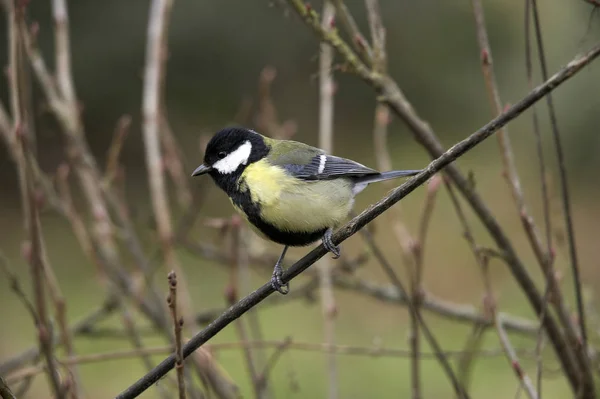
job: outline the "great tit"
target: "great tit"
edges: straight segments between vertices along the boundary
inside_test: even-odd
[[[320,149],[296,141],[271,139],[244,127],[227,127],[217,132],[207,144],[203,163],[193,171],[192,177],[208,173],[214,181],[229,197],[235,209],[248,220],[255,231],[262,237],[283,245],[283,250],[274,267],[271,283],[274,289],[283,294],[289,292],[289,285],[282,282],[282,263],[289,246],[306,246],[321,239],[325,248],[334,254],[334,260],[340,256],[340,250],[332,241],[333,228],[339,226],[350,214],[356,194],[362,191],[368,184],[394,178],[412,176],[421,170],[404,170],[379,172],[354,161],[330,155]]]

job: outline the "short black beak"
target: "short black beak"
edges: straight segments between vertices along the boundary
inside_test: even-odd
[[[193,171],[192,176],[196,176],[204,174],[209,172],[213,169],[211,168],[213,167],[202,164]]]

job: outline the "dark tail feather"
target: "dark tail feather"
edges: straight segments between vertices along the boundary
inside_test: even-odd
[[[423,170],[398,170],[394,171],[390,171],[372,175],[368,175],[360,178],[355,181],[359,184],[368,184],[387,180],[402,177],[406,177],[413,176],[421,172]]]

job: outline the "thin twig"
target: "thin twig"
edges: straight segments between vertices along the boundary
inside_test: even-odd
[[[0,135],[2,135],[4,139],[7,143],[10,142],[10,138],[11,128],[12,123],[9,116],[4,104],[0,100]]]
[[[27,310],[35,324],[38,325],[38,320],[35,308],[31,301],[27,297],[21,286],[20,282],[17,276],[10,270],[9,266],[9,262],[5,255],[0,251],[0,267],[6,276],[8,282],[11,289],[22,303]]]
[[[46,305],[43,254],[43,238],[39,218],[39,196],[36,197],[32,172],[26,160],[29,153],[28,130],[28,125],[22,103],[22,93],[23,89],[19,75],[26,72],[22,65],[22,38],[18,26],[24,18],[25,5],[11,3],[8,10],[10,50],[9,58],[10,68],[9,84],[13,117],[12,141],[18,155],[18,163],[22,200],[24,206],[23,219],[29,238],[24,247],[24,253],[29,264],[34,296],[34,300],[36,315],[36,326],[40,351],[43,355],[47,365],[49,384],[56,397],[60,399],[65,397],[65,391],[61,385],[60,376],[57,371],[54,360],[51,329]]]
[[[481,345],[482,345],[487,329],[483,324],[474,324],[464,346],[463,353],[459,358],[457,362],[458,376],[461,383],[468,391],[476,358],[479,354]]]
[[[423,332],[425,337],[432,348],[446,375],[452,384],[455,391],[459,398],[466,399],[469,397],[467,393],[460,384],[448,360],[444,355],[440,345],[435,337],[432,333],[421,314],[417,311],[415,301],[415,296],[412,292],[406,296],[406,304],[410,311],[411,319],[415,326],[412,330],[413,332],[418,326]],[[377,246],[371,234],[365,229],[362,234],[374,252],[378,253],[377,257],[384,271],[397,291],[403,293],[408,293],[396,273]],[[413,354],[412,360],[413,374],[413,396],[420,396],[419,359],[417,349],[419,348],[416,336],[412,336],[410,341]],[[417,296],[417,301],[421,301],[422,291]]]
[[[459,304],[438,298],[424,289],[421,294],[421,308],[447,319],[466,323],[479,324],[486,328],[493,327],[493,321],[481,313],[472,305],[467,305]],[[406,305],[409,294],[399,291],[394,285],[383,285],[363,279],[351,278],[345,278],[341,276],[337,276],[334,280],[337,288],[358,292],[381,301],[403,305]],[[506,316],[506,328],[513,332],[519,333],[528,336],[535,336],[537,332],[537,324],[528,320],[516,317]]]
[[[420,173],[407,181],[378,202],[370,207],[337,231],[332,238],[334,243],[338,244],[354,234],[425,182],[436,173],[492,135],[500,128],[515,118],[532,105],[573,76],[600,55],[600,45],[597,45],[583,55],[578,56],[553,76],[503,113],[469,136],[455,145],[432,162]],[[241,300],[222,314],[207,327],[189,340],[183,348],[184,357],[188,356],[214,336],[233,321],[264,300],[274,292],[272,285],[267,283]],[[141,378],[117,396],[117,399],[136,398],[175,366],[175,356],[169,356],[151,372]],[[322,244],[314,249],[299,261],[287,269],[282,277],[283,282],[289,281],[297,276],[327,253]],[[536,301],[536,296],[531,295],[531,300],[536,308],[541,307],[541,302]],[[530,289],[528,281],[526,288]]]
[[[519,380],[521,385],[529,397],[531,399],[537,399],[538,395],[532,382],[529,376],[526,374],[521,365],[515,350],[510,342],[508,335],[504,329],[502,324],[502,320],[500,316],[496,314],[495,319],[496,327],[500,340],[505,352],[506,356],[510,363],[512,369]]]
[[[105,301],[98,309],[94,310],[88,315],[71,327],[71,331],[73,335],[84,332],[92,328],[92,326],[105,319],[116,309],[118,308],[118,302],[115,296],[111,296],[105,300]],[[17,369],[26,363],[28,363],[36,359],[40,353],[38,347],[32,347],[0,364],[0,375],[9,373]],[[53,345],[59,345],[59,337],[55,336],[53,339]]]
[[[506,126],[497,135],[499,145],[501,152],[504,171],[503,172],[509,186],[525,231],[531,246],[544,272],[548,276],[552,275],[551,254],[543,249],[543,245],[537,228],[525,202],[522,186],[514,159],[514,154]],[[481,53],[481,64],[489,99],[494,115],[502,114],[502,104],[493,66],[492,52],[489,44],[486,25],[481,0],[471,0],[476,23],[478,41]],[[553,285],[552,289],[557,291]],[[558,291],[556,295],[561,295]]]
[[[420,289],[421,283],[418,275],[422,275],[418,269],[422,264],[417,265],[418,259],[417,248],[418,244],[412,237],[407,227],[402,222],[400,207],[395,207],[390,213],[390,219],[400,247],[404,264],[408,269],[411,300],[410,301],[414,306],[414,311],[409,312],[410,318],[409,340],[412,353],[411,360],[411,390],[413,399],[421,399],[420,346],[419,322],[421,297]],[[378,0],[366,0],[365,2],[373,47],[373,70],[379,73],[385,73],[387,69],[386,40],[385,30],[383,26]],[[392,170],[392,164],[387,142],[390,113],[389,108],[384,104],[378,101],[375,110],[373,137],[377,162],[379,170]],[[361,231],[367,242],[374,252],[376,257],[389,276],[392,268],[366,229]],[[393,183],[391,181],[386,184],[391,188]]]
[[[576,338],[565,306],[558,310],[559,315],[562,319],[571,346],[573,346],[582,370],[583,378],[581,392],[582,397],[594,396],[595,384],[591,369],[591,364],[588,354],[587,335],[584,304],[582,292],[583,288],[580,276],[578,259],[568,185],[566,168],[562,144],[552,97],[549,94],[546,98],[549,113],[553,139],[555,147],[559,171],[560,188],[562,200],[564,218],[567,231],[567,237],[577,308],[581,339]],[[543,79],[547,79],[548,73],[541,29],[541,24],[536,0],[531,0],[539,60]]]
[[[329,345],[322,343],[317,343],[294,341],[290,336],[282,340],[268,340],[243,342],[239,341],[207,344],[206,348],[213,352],[217,352],[229,350],[238,350],[246,345],[256,349],[265,349],[274,348],[279,352],[287,349],[307,352],[322,353],[333,353],[337,355],[356,356],[361,356],[373,358],[382,358],[386,357],[397,358],[407,358],[412,356],[411,349],[388,348],[379,346],[373,346]],[[145,355],[163,355],[172,353],[174,349],[170,346],[162,346],[158,347],[150,347],[139,349],[130,349],[82,355],[58,359],[59,364],[69,365],[74,364],[80,365],[134,358]],[[453,357],[460,357],[466,354],[492,358],[506,356],[503,348],[476,350],[470,353],[463,351],[446,351],[444,356]],[[43,363],[18,370],[7,376],[7,382],[14,383],[43,372],[45,368]],[[516,354],[529,357],[534,356],[533,350],[527,348],[515,349]],[[425,360],[436,360],[436,354],[429,352],[423,352],[418,355]]]
[[[373,51],[370,45],[361,32],[356,22],[343,0],[333,0],[338,14],[344,28],[349,36],[350,36],[355,49],[361,54],[365,62],[369,64],[373,62]]]
[[[231,220],[229,224],[231,232],[231,274],[229,285],[226,290],[227,304],[230,306],[236,303],[238,299],[238,295],[240,279],[239,273],[243,269],[243,265],[246,261],[246,255],[242,238],[242,219],[236,214]],[[243,352],[254,393],[256,399],[264,398],[266,393],[265,389],[267,381],[260,378],[258,371],[253,349],[248,345],[243,345]],[[239,338],[242,343],[250,342],[244,321],[240,318],[235,321],[235,325]]]
[[[297,132],[297,124],[292,120],[287,120],[281,123],[279,121],[278,115],[271,93],[271,88],[277,74],[276,69],[270,65],[262,69],[259,79],[258,90],[258,111],[255,119],[255,123],[258,129],[264,132],[268,136],[279,139],[289,139]]]
[[[53,10],[53,16],[55,27],[55,40],[56,68],[57,82],[64,100],[68,103],[70,107],[76,107],[75,103],[76,99],[74,86],[72,80],[69,29],[69,19],[67,9],[66,0],[52,0]]]
[[[115,178],[116,178],[119,166],[119,160],[125,140],[129,131],[132,119],[130,115],[123,115],[118,120],[108,152],[105,170],[105,174],[103,180],[104,184],[110,186]]]
[[[532,278],[519,257],[508,237],[470,182],[458,169],[455,165],[449,165],[445,171],[471,206],[497,245],[505,255],[506,264],[536,313],[541,317],[553,347],[569,380],[571,388],[575,391],[579,383],[578,368],[567,350],[568,346],[554,317],[546,313],[542,316],[542,310],[544,305],[543,296],[538,290]],[[361,78],[379,94],[379,98],[405,122],[416,139],[434,159],[444,155],[444,148],[429,125],[419,117],[394,80],[387,75],[378,73],[366,67],[336,32],[324,32],[320,25],[318,13],[300,0],[288,0],[292,7],[321,40],[325,40],[335,48],[349,66],[348,70]],[[578,70],[592,58],[596,57],[599,50],[597,45],[584,55],[579,56],[543,85],[529,95],[544,95],[553,89],[545,85],[557,78],[561,81],[571,75],[574,70]],[[532,104],[527,99],[516,105],[508,108],[502,116],[513,114],[510,110],[520,109],[525,103]]]
[[[22,199],[28,204],[29,212],[29,247],[26,251],[30,267],[38,323],[37,326],[40,350],[45,359],[47,367],[49,381],[53,391],[57,398],[65,398],[65,390],[63,389],[54,359],[51,328],[48,316],[45,294],[45,285],[43,255],[43,240],[39,218],[39,211],[32,181],[31,171],[27,169],[25,172],[27,187],[27,198]],[[23,144],[23,152],[27,151],[24,137],[21,133]]]
[[[113,283],[124,293],[134,297],[142,312],[152,319],[161,330],[168,331],[169,325],[162,311],[155,311],[162,305],[154,285],[146,287],[151,295],[149,299],[137,299],[128,274],[121,266],[120,255],[115,242],[116,237],[109,211],[109,206],[114,210],[121,228],[121,236],[127,248],[135,258],[137,266],[144,271],[148,270],[147,261],[131,225],[122,212],[122,206],[111,191],[107,190],[101,183],[99,169],[85,139],[79,111],[75,103],[67,104],[58,89],[35,42],[24,23],[20,23],[19,30],[24,39],[26,51],[41,88],[51,108],[62,127],[67,143],[67,154],[84,193],[92,220],[91,238],[99,260],[107,271]],[[49,198],[56,199],[57,195],[52,190],[50,184],[43,183],[44,191],[50,194]],[[65,216],[64,210],[58,200],[51,203]]]
[[[175,367],[177,373],[178,389],[180,399],[185,399],[186,397],[185,381],[184,376],[184,365],[182,353],[182,327],[184,322],[183,319],[178,316],[177,303],[177,278],[175,272],[171,271],[168,275],[169,290],[169,294],[167,301],[173,321],[175,340],[175,356],[176,360]]]
[[[552,223],[550,211],[550,196],[548,190],[548,178],[546,170],[546,162],[544,152],[537,111],[535,106],[531,107],[533,128],[533,132],[536,144],[536,149],[540,171],[541,191],[542,199],[543,217],[545,224],[546,246],[546,251],[549,256],[549,262],[554,262],[554,257],[552,239]],[[529,89],[533,89],[533,74],[530,27],[531,13],[531,0],[525,0],[525,19],[524,23],[525,39],[525,56],[526,72]],[[536,347],[537,354],[536,359],[536,384],[538,395],[542,398],[542,374],[543,372],[541,351],[543,345],[544,337],[542,333],[543,327],[541,322]],[[548,303],[551,297],[552,290],[551,283],[547,281],[544,298],[547,303],[543,311],[547,311]]]
[[[162,114],[163,114],[160,132],[161,143],[164,150],[164,165],[176,187],[176,193],[179,204],[182,209],[188,209],[192,201],[192,194],[190,189],[188,176],[185,170],[183,159],[183,154],[178,145],[173,131],[166,117],[166,111],[163,104]]]
[[[412,264],[414,268],[412,275],[410,286],[410,290],[415,314],[410,317],[414,319],[411,325],[410,337],[414,355],[412,358],[412,381],[413,399],[418,399],[422,398],[421,389],[420,370],[418,354],[421,350],[418,319],[422,318],[421,313],[421,305],[423,289],[424,259],[425,246],[428,229],[435,204],[435,198],[441,182],[441,177],[435,174],[428,183],[426,193],[425,204],[421,216],[419,227],[417,240],[412,240],[412,252],[414,260]]]
[[[549,295],[553,296],[554,302],[559,307],[558,312],[562,312],[563,302],[562,295],[554,279],[553,258],[551,251],[550,231],[549,200],[547,196],[544,158],[535,107],[532,107],[537,149],[541,170],[542,188],[547,245],[545,251],[541,239],[533,218],[529,213],[525,201],[520,180],[514,160],[514,156],[507,129],[500,131],[497,137],[501,151],[504,168],[504,175],[509,185],[514,200],[518,209],[522,223],[530,244],[546,277],[546,291],[544,298],[543,314],[547,311]],[[491,106],[495,114],[502,114],[502,105],[493,66],[492,53],[488,38],[483,8],[480,0],[472,0],[477,32],[478,41],[481,53],[482,69]],[[532,88],[531,67],[529,45],[527,45],[526,65],[530,89]],[[536,347],[541,355],[541,347],[543,326],[541,322]],[[526,40],[529,44],[528,20],[529,0],[526,0]],[[542,368],[538,366],[537,380],[538,389],[541,389],[541,376]],[[565,327],[571,329],[570,321]]]
[[[134,349],[140,351],[139,356],[146,369],[150,370],[155,366],[149,354],[144,353],[144,346],[141,334],[135,323],[134,319],[130,311],[121,299],[120,305],[121,309],[121,318],[125,331],[126,336],[130,341]],[[163,383],[157,386],[157,387],[162,398],[166,399],[170,398],[170,394]]]
[[[15,395],[12,392],[10,388],[2,376],[0,376],[0,398],[5,399],[16,399]]]
[[[335,83],[332,73],[332,68],[334,57],[334,51],[328,43],[321,43],[319,59],[319,147],[331,154],[333,150],[334,124],[334,103]],[[324,341],[331,345],[335,345],[335,320],[337,312],[332,283],[331,259],[323,258],[318,263],[320,293],[324,332]],[[328,399],[336,399],[339,395],[337,376],[337,361],[335,355],[331,354],[327,357],[328,389]],[[324,30],[328,31],[334,28],[336,9],[331,0],[326,0],[323,6],[321,23]]]
[[[55,308],[55,314],[58,322],[59,336],[68,356],[74,356],[75,352],[73,342],[73,338],[68,326],[67,317],[66,301],[46,252],[45,246],[42,240],[41,245],[41,258],[47,285],[51,300]],[[68,367],[69,383],[69,392],[71,398],[76,399],[82,397],[81,386],[81,381],[79,373],[76,367]]]
[[[191,325],[191,300],[188,287],[183,278],[183,274],[173,247],[173,235],[164,172],[164,162],[160,144],[160,127],[162,115],[162,111],[160,107],[162,90],[160,84],[166,59],[168,26],[173,0],[154,0],[151,4],[148,26],[145,71],[143,95],[143,134],[147,168],[153,212],[156,222],[160,244],[163,252],[164,264],[167,269],[175,271],[180,278],[179,294],[183,318],[187,321],[186,325]]]
[[[491,278],[489,274],[489,259],[485,254],[483,257],[483,277],[486,295],[484,301],[485,312],[489,315],[489,318],[494,320],[494,325],[501,344],[505,352],[506,357],[509,361],[514,372],[521,386],[524,387],[530,399],[537,399],[538,395],[528,375],[523,370],[515,351],[505,330],[501,318],[497,313],[497,305],[492,286]]]
[[[583,289],[580,276],[578,259],[575,238],[566,169],[565,159],[555,110],[552,97],[550,94],[546,98],[546,102],[548,107],[553,138],[555,147],[559,170],[559,176],[562,199],[563,210],[567,232],[567,238],[569,250],[569,254],[573,276],[581,338],[581,348],[578,352],[582,353],[580,361],[582,365],[588,386],[586,390],[593,392],[594,381],[589,370],[589,360],[587,356],[587,333],[585,319],[585,312],[582,294]],[[537,4],[537,0],[531,0],[537,45],[538,45],[539,60],[543,79],[546,80],[548,75],[545,52],[543,44],[540,19]]]

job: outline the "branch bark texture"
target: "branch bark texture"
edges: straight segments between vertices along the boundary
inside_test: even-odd
[[[600,43],[586,53],[575,58],[553,76],[503,113],[469,136],[444,152],[435,138],[429,137],[428,146],[441,154],[420,173],[407,181],[378,202],[368,208],[336,232],[333,237],[333,243],[339,244],[356,233],[366,225],[427,181],[433,175],[449,165],[458,158],[492,135],[501,128],[578,72],[600,55]],[[200,332],[190,339],[183,347],[183,356],[187,357],[236,319],[271,295],[274,291],[271,285],[267,283],[233,305]],[[116,399],[128,399],[137,397],[170,371],[175,366],[175,356],[171,354],[151,371],[117,396]],[[512,267],[535,309],[540,311],[543,305],[542,298],[530,277],[525,273],[525,269],[514,252],[506,256],[516,263]],[[286,270],[283,276],[283,281],[288,282],[304,271],[327,253],[323,245],[319,245],[296,263]],[[509,242],[478,196],[474,193],[467,191],[469,201],[481,216],[485,216],[487,223],[494,228],[495,238],[502,247],[512,249]],[[547,327],[549,335],[560,333],[553,319],[546,315],[549,321]],[[467,181],[459,173],[457,169],[453,168],[455,177],[466,185]],[[320,23],[317,19],[316,27],[320,30]],[[391,86],[400,91],[392,81]],[[556,348],[558,353],[565,348]],[[381,88],[380,81],[377,87]],[[402,105],[390,102],[389,104]],[[304,11],[306,6],[302,5]]]

